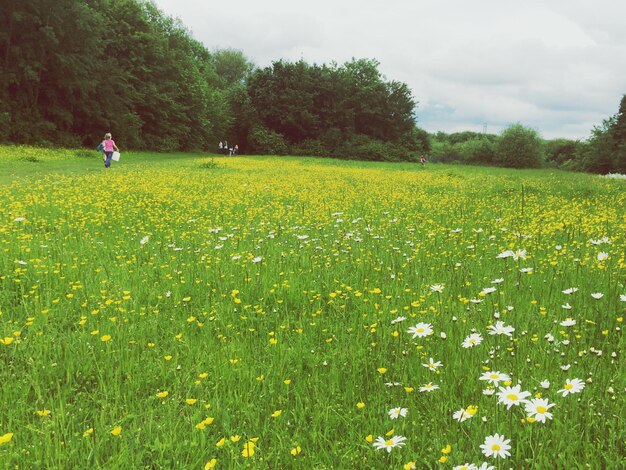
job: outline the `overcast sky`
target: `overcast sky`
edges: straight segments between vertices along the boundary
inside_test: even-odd
[[[626,93],[626,0],[525,0],[322,0],[303,2],[295,0],[155,0],[156,5],[167,15],[179,18],[208,49],[237,48],[258,66],[264,67],[279,59],[321,64],[334,61],[341,64],[353,58],[375,58],[381,63],[379,69],[388,79],[408,83],[418,103],[416,113],[419,126],[429,131],[456,132],[466,130],[497,133],[510,124],[518,122],[535,129],[545,138],[588,138],[593,127],[617,112],[622,95]]]

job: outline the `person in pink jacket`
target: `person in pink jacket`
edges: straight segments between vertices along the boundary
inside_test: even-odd
[[[104,162],[104,166],[108,168],[110,167],[112,155],[114,150],[120,152],[114,141],[112,137],[111,133],[106,133],[103,142],[105,158]]]

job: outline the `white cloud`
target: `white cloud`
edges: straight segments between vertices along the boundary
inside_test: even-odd
[[[514,2],[498,0],[471,2],[460,0],[425,1],[421,0],[319,0],[313,3],[282,0],[210,2],[203,0],[156,0],[156,4],[167,14],[178,17],[208,49],[229,47],[240,49],[259,66],[263,67],[278,59],[297,60],[301,58],[311,63],[344,62],[353,58],[374,58],[380,61],[380,70],[390,79],[407,82],[420,104],[417,111],[419,125],[430,131],[482,130],[485,123],[489,132],[497,132],[510,123],[518,122],[536,129],[545,137],[586,138],[593,127],[616,112],[622,95],[626,92],[626,32],[623,23],[626,12],[626,2],[607,0],[563,0]]]

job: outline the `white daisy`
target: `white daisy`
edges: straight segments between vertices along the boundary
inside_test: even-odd
[[[487,436],[485,439],[484,444],[480,445],[481,448],[484,455],[488,457],[496,457],[505,458],[511,455],[509,451],[511,448],[510,443],[510,439],[505,439],[505,437],[500,435],[496,433],[495,435]]]
[[[463,340],[462,347],[465,348],[469,348],[477,346],[483,341],[483,336],[478,333],[472,333]]]
[[[444,289],[444,286],[440,284],[430,285],[430,291],[436,293],[442,293]]]
[[[391,419],[396,419],[399,417],[406,417],[408,410],[409,409],[398,407],[397,408],[393,408],[388,411],[388,414]]]
[[[536,398],[525,402],[525,406],[524,404],[526,413],[537,421],[542,423],[546,422],[546,419],[552,419],[553,415],[548,410],[552,407],[556,405],[549,403],[547,399],[540,398]]]
[[[600,252],[599,254],[598,252],[597,259],[599,261],[603,261],[607,259],[608,259],[609,256],[608,253],[604,252]]]
[[[420,338],[428,336],[433,334],[433,330],[432,325],[428,323],[424,323],[420,322],[414,326],[409,328],[407,332],[413,334],[413,338]]]
[[[430,383],[426,384],[419,389],[420,392],[431,392],[437,389],[439,389],[439,386],[434,384],[433,385],[431,381]]]
[[[487,327],[490,335],[505,335],[511,337],[513,332],[515,331],[515,328],[509,325],[504,325],[504,322],[498,321],[495,325],[491,325]]]
[[[519,384],[513,387],[508,386],[506,387],[499,387],[498,398],[498,402],[506,405],[508,410],[514,405],[518,405],[524,401],[532,393],[525,391],[521,391],[521,387]]]
[[[428,363],[422,364],[425,367],[432,371],[436,371],[438,368],[442,366],[442,363],[439,361],[436,362],[432,359],[434,358],[430,358]]]
[[[577,378],[571,380],[567,378],[563,389],[556,391],[564,397],[569,394],[578,393],[582,392],[586,384],[581,380]]]
[[[498,386],[499,382],[506,382],[511,381],[510,375],[496,371],[485,371],[478,380],[486,380],[490,385]]]
[[[393,436],[387,440],[383,437],[379,436],[373,444],[376,450],[386,450],[389,454],[394,447],[401,447],[405,445],[406,437],[402,436]]]
[[[569,317],[564,320],[560,322],[560,325],[566,327],[570,327],[576,325],[576,320],[575,320],[570,317]]]
[[[599,293],[592,293],[591,295],[594,299],[598,300],[600,299],[605,295],[602,293],[597,292]]]
[[[571,287],[573,288],[569,288],[562,291],[563,293],[568,295],[574,293],[578,291],[579,289],[575,287]]]

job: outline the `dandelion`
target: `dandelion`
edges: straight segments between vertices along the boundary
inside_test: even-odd
[[[469,348],[477,346],[483,341],[483,336],[478,333],[472,333],[463,340],[462,347],[465,348]]]
[[[511,455],[509,451],[511,448],[510,443],[510,439],[506,439],[502,436],[496,433],[495,435],[487,436],[485,439],[484,444],[480,445],[483,454],[488,457],[505,458]]]
[[[496,371],[485,371],[478,380],[486,380],[490,385],[498,386],[500,382],[507,382],[511,381],[510,375]]]
[[[552,414],[548,410],[556,405],[549,403],[547,399],[536,398],[525,402],[524,406],[527,414],[534,419],[539,422],[546,422],[546,419],[552,419]]]
[[[373,447],[377,450],[386,450],[389,454],[393,448],[397,447],[401,447],[405,445],[406,437],[402,436],[393,436],[387,440],[383,437],[379,436],[373,444]]]
[[[432,371],[436,371],[438,368],[442,366],[442,363],[439,361],[436,362],[432,359],[434,358],[430,358],[428,363],[421,365]]]
[[[420,338],[428,336],[433,334],[433,329],[431,323],[424,323],[420,322],[414,326],[409,328],[407,332],[413,335],[413,338]]]
[[[521,391],[521,385],[517,385],[513,387],[508,386],[506,387],[499,387],[499,391],[497,394],[498,398],[498,402],[506,405],[508,410],[514,405],[518,405],[526,400],[524,399],[532,394],[526,391]]]
[[[398,408],[393,408],[388,411],[388,414],[391,419],[396,419],[399,417],[406,417],[407,413],[408,413],[408,409],[404,408],[396,407]]]
[[[571,380],[567,378],[563,389],[556,391],[564,397],[569,394],[578,393],[582,392],[586,384],[581,380],[577,378]]]

